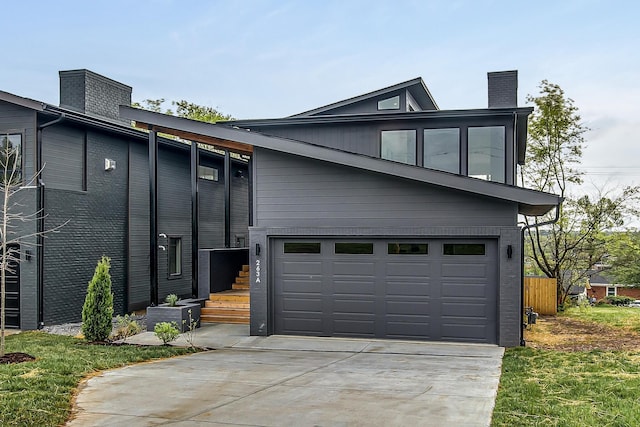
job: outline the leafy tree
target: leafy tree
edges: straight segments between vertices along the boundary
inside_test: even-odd
[[[636,232],[620,232],[618,233],[613,233],[609,236],[607,241],[608,255],[608,263],[611,268],[611,272],[617,283],[630,285],[640,287],[640,233]]]
[[[584,136],[588,129],[583,123],[573,100],[566,97],[560,86],[543,80],[540,86],[540,95],[536,97],[529,95],[527,100],[535,105],[535,110],[529,121],[528,161],[520,170],[521,183],[527,187],[560,195],[565,201],[559,208],[557,223],[541,227],[535,224],[550,220],[555,216],[554,211],[542,217],[524,217],[529,228],[525,231],[527,256],[537,269],[548,277],[558,279],[558,304],[564,304],[571,286],[583,283],[591,266],[607,255],[604,232],[624,225],[625,216],[633,211],[634,202],[638,199],[639,187],[626,187],[615,193],[600,191],[594,195],[576,196],[572,190],[583,182],[583,173],[579,168],[585,143]]]
[[[171,101],[171,105],[175,107],[175,112],[171,109],[167,109],[163,110],[164,98],[157,99],[147,99],[142,101],[142,103],[133,103],[132,107],[140,108],[155,112],[158,112],[170,115],[175,115],[179,117],[195,120],[213,123],[220,121],[233,120],[232,116],[227,114],[222,113],[215,108],[207,106],[203,106],[183,100],[177,101]]]
[[[110,258],[103,256],[97,265],[92,279],[88,284],[87,292],[82,312],[82,331],[86,339],[90,341],[105,341],[111,332],[112,328],[113,306],[113,295],[111,291]]]

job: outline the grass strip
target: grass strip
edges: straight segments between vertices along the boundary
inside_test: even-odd
[[[492,422],[492,426],[564,426],[568,427],[601,426],[640,426],[640,353],[619,351],[605,352],[596,350],[585,352],[564,352],[526,348],[507,349],[503,361],[502,376]]]
[[[73,393],[82,379],[88,375],[95,372],[140,362],[186,354],[195,351],[185,348],[162,346],[143,347],[129,345],[113,346],[88,344],[83,340],[67,336],[49,334],[42,332],[26,332],[12,335],[6,338],[6,352],[23,352],[36,357],[35,361],[16,364],[0,365],[0,426],[56,426],[63,425],[70,415]]]

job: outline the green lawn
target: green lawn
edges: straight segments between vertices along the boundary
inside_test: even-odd
[[[599,323],[618,328],[624,328],[640,332],[640,308],[630,307],[620,307],[605,305],[601,306],[573,307],[569,308],[564,312],[559,315],[566,316],[580,320]]]
[[[568,352],[527,348],[511,348],[506,351],[503,361],[503,370],[492,425],[497,426],[599,426],[640,426],[640,351],[603,351],[597,350]],[[625,334],[630,330],[640,330],[640,309],[621,307],[589,307],[571,309],[561,315],[586,321],[603,323],[612,327],[611,333]]]
[[[41,332],[27,332],[6,337],[6,352],[23,352],[36,357],[35,361],[16,364],[0,365],[0,426],[58,426],[64,424],[70,413],[72,396],[75,388],[84,377],[94,372],[153,359],[170,357],[184,354],[194,351],[184,348],[171,347],[105,346],[88,344],[84,341],[73,337],[54,335]]]

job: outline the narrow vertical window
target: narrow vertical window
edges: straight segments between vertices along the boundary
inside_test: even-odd
[[[424,129],[424,167],[454,173],[460,173],[460,137],[458,128],[444,128],[442,129]]]
[[[170,277],[174,277],[182,275],[182,239],[179,237],[168,237],[168,273]]]
[[[5,133],[0,136],[1,148],[0,159],[1,163],[0,167],[4,176],[3,182],[6,182],[10,184],[19,184],[22,180],[22,134],[14,133]]]
[[[505,158],[505,130],[504,126],[493,126],[491,127],[472,127],[468,128],[468,176],[496,182],[505,182],[505,171],[506,167]]]

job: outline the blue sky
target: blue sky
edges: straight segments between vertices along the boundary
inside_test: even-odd
[[[86,68],[132,86],[135,102],[148,98],[182,99],[215,107],[238,118],[261,118],[286,116],[421,76],[442,109],[486,107],[486,72],[519,69],[519,103],[524,106],[527,94],[537,94],[537,86],[543,78],[560,85],[579,107],[584,123],[590,127],[583,164],[589,182],[612,185],[640,183],[640,147],[637,130],[640,126],[640,25],[640,3],[628,1],[417,1],[328,1],[197,1],[147,0],[125,1],[25,1],[2,2],[3,36],[0,44],[5,66],[0,68],[0,90],[54,104],[58,103],[58,70]]]

